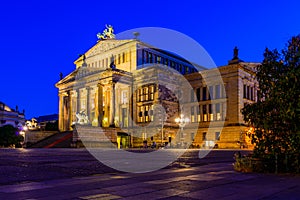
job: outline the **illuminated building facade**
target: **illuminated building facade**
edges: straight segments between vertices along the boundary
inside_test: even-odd
[[[246,133],[249,128],[245,125],[240,111],[245,104],[254,102],[257,98],[256,93],[258,87],[255,77],[255,68],[259,63],[248,63],[240,61],[235,51],[234,57],[227,66],[222,66],[217,69],[222,78],[223,83],[216,81],[215,69],[206,70],[202,67],[194,65],[182,58],[166,51],[154,48],[136,39],[126,40],[109,39],[100,40],[99,42],[75,61],[76,69],[58,82],[56,86],[59,90],[59,127],[60,131],[72,130],[72,125],[76,122],[80,124],[88,125],[90,132],[95,127],[101,127],[101,133],[110,135],[112,142],[125,147],[139,147],[154,141],[161,146],[170,142],[175,146],[181,144],[190,143],[196,147],[218,146],[220,148],[237,148],[248,145]],[[181,112],[190,119],[181,136],[177,135],[179,128],[175,121]],[[181,95],[180,91],[187,89],[181,82],[183,76],[191,86],[188,92],[191,95]],[[192,129],[191,125],[196,126],[198,130]],[[201,74],[197,71],[201,69]],[[184,105],[184,110],[180,107]]]
[[[22,127],[25,123],[24,110],[21,112],[19,112],[17,105],[15,110],[6,105],[5,103],[1,102],[0,103],[0,127],[7,125],[10,125],[17,128],[18,127]]]

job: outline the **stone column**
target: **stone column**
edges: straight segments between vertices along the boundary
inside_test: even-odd
[[[89,121],[91,122],[92,121],[90,117],[90,92],[91,88],[90,87],[86,87],[86,114],[88,118]]]
[[[69,91],[67,92],[68,98],[67,96],[68,100],[67,98],[68,102],[68,108],[67,106],[68,111],[67,111],[68,113],[67,122],[68,120],[67,125],[67,130],[70,130],[71,129],[72,121],[72,102],[71,91]]]
[[[110,113],[109,117],[110,123],[110,127],[115,127],[114,118],[115,120],[115,83],[113,82],[111,83],[110,96],[111,96],[110,101]]]
[[[103,115],[103,85],[101,85],[100,82],[97,86],[97,101],[95,107],[95,117],[97,120],[98,126],[102,127]]]
[[[63,112],[64,114],[63,106],[64,108],[63,103],[63,98],[64,98],[62,93],[59,93],[59,130],[62,131],[63,131],[64,124],[63,121]]]
[[[79,113],[80,111],[80,89],[78,89],[76,90],[77,96],[77,106],[76,113]]]

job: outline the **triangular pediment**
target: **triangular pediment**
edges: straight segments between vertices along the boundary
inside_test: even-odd
[[[93,47],[85,53],[86,57],[88,57],[103,53],[113,49],[130,42],[134,41],[136,40],[120,40],[112,39],[108,39],[106,40],[102,40],[100,41]]]

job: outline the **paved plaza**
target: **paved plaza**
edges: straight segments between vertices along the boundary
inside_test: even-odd
[[[0,149],[0,199],[113,199],[300,199],[300,175],[285,175],[242,173],[234,172],[232,166],[233,160],[232,156],[235,151],[223,150],[214,150],[207,156],[201,159],[197,158],[199,150],[189,150],[176,161],[164,168],[156,171],[145,173],[131,173],[121,172],[107,167],[90,155],[88,151],[84,149]],[[148,153],[138,151],[135,153]],[[176,150],[168,150],[171,152]]]

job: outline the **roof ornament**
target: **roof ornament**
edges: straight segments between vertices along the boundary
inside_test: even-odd
[[[234,54],[233,59],[238,59],[238,51],[239,51],[236,45],[233,51],[234,51],[234,52],[233,56]]]
[[[113,34],[114,30],[112,25],[106,25],[106,29],[103,29],[105,30],[101,33],[98,33],[97,35],[98,41],[102,40],[111,39],[115,39],[115,35],[114,32]]]

